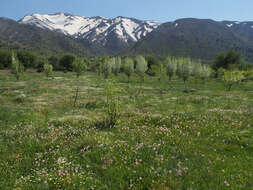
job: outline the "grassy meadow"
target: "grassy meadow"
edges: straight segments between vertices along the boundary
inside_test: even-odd
[[[144,82],[135,74],[129,81],[123,73],[113,79],[122,90],[119,98],[120,106],[120,118],[114,127],[105,126],[106,112],[105,79],[93,73],[87,72],[77,79],[74,73],[54,72],[53,77],[46,78],[44,74],[29,70],[18,82],[9,70],[0,70],[0,190],[53,190],[58,189],[75,190],[98,189],[104,190],[133,189],[190,190],[219,189],[248,190],[253,189],[253,82],[234,85],[230,91],[226,91],[223,82],[218,79],[209,79],[205,81],[197,81],[192,78],[185,84],[189,87],[198,91],[187,93],[183,92],[185,86],[184,81],[174,77],[171,82],[166,78],[159,81],[157,77],[146,77]],[[76,99],[76,89],[79,85],[79,92]]]

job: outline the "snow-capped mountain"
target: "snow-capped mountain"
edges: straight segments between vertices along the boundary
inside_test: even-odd
[[[143,21],[131,18],[121,17],[114,18],[94,17],[88,17],[76,16],[71,14],[65,13],[57,13],[55,14],[43,14],[45,15],[37,14],[32,14],[26,16],[18,22],[24,24],[35,25],[41,28],[59,32],[72,36],[76,38],[84,39],[88,40],[93,43],[101,44],[103,46],[107,46],[112,39],[115,45],[115,39],[120,41],[120,43],[124,43],[127,45],[136,42],[158,27],[160,23],[152,21]]]

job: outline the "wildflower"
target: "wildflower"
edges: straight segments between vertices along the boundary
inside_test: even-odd
[[[182,176],[182,172],[179,168],[179,170],[177,170],[177,174],[180,176]]]
[[[224,183],[226,186],[230,186],[230,184],[226,181],[224,181]]]

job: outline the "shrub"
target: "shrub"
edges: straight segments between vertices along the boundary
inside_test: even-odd
[[[226,69],[230,69],[239,67],[242,63],[243,65],[244,60],[240,53],[237,52],[232,50],[228,50],[227,52],[223,53],[221,53],[217,55],[212,67],[213,67],[214,70],[217,71],[221,68]]]
[[[12,75],[13,73],[15,77],[18,81],[19,80],[21,76],[24,72],[24,67],[18,60],[15,56],[16,55],[12,54],[12,66],[11,71],[12,69]]]
[[[5,50],[1,50],[0,53],[0,69],[9,68],[11,68],[12,62],[12,55],[10,51]]]
[[[73,64],[76,58],[74,55],[70,54],[66,54],[62,56],[59,62],[59,66],[63,68],[62,69],[67,72],[68,71],[72,71],[73,67]]]
[[[59,61],[58,57],[57,57],[53,55],[54,56],[50,56],[48,59],[49,64],[52,65],[54,70],[61,70],[61,67],[59,65]]]
[[[83,74],[86,70],[87,66],[86,67],[86,63],[84,59],[78,58],[79,59],[75,59],[74,63],[73,61],[73,67],[72,65],[73,69],[73,73],[74,72],[76,73],[76,77],[79,78],[79,76]]]
[[[53,66],[51,64],[45,63],[43,67],[43,70],[47,78],[52,74],[53,70]]]
[[[119,120],[121,111],[120,108],[120,95],[122,92],[122,90],[118,84],[113,80],[107,80],[104,89],[105,87],[106,101],[106,110],[107,116],[106,123],[107,121],[107,126],[112,127],[114,127]]]
[[[36,66],[36,59],[37,59],[36,55],[31,52],[27,51],[18,51],[17,53],[17,57],[20,62],[21,62],[24,67],[24,71],[29,68],[35,68]]]
[[[225,83],[225,84],[227,91],[230,91],[233,85],[237,83],[240,83],[244,78],[243,72],[238,70],[231,71],[227,70],[225,70],[222,79]]]

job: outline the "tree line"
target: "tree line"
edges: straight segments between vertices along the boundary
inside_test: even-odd
[[[236,83],[253,78],[252,69],[252,64],[245,62],[242,56],[238,53],[231,50],[217,55],[215,60],[211,64],[207,64],[201,60],[194,60],[190,58],[184,58],[169,56],[163,60],[150,56],[145,57],[141,55],[130,57],[119,57],[121,56],[111,57],[107,56],[103,57],[92,57],[86,58],[77,57],[72,54],[67,54],[60,56],[40,57],[33,53],[28,51],[16,51],[16,52],[5,50],[0,50],[0,69],[10,68],[18,81],[23,72],[30,68],[37,69],[38,72],[45,72],[47,77],[54,71],[62,71],[67,72],[71,71],[75,72],[78,78],[85,70],[97,73],[100,76],[102,76],[106,79],[113,75],[117,76],[120,72],[127,76],[129,82],[133,74],[137,74],[142,82],[144,82],[146,76],[156,76],[160,82],[166,77],[168,77],[170,81],[175,76],[182,79],[185,85],[190,77],[193,77],[197,80],[204,80],[210,77],[214,77],[222,79],[227,85],[227,89],[230,90],[233,84]]]

